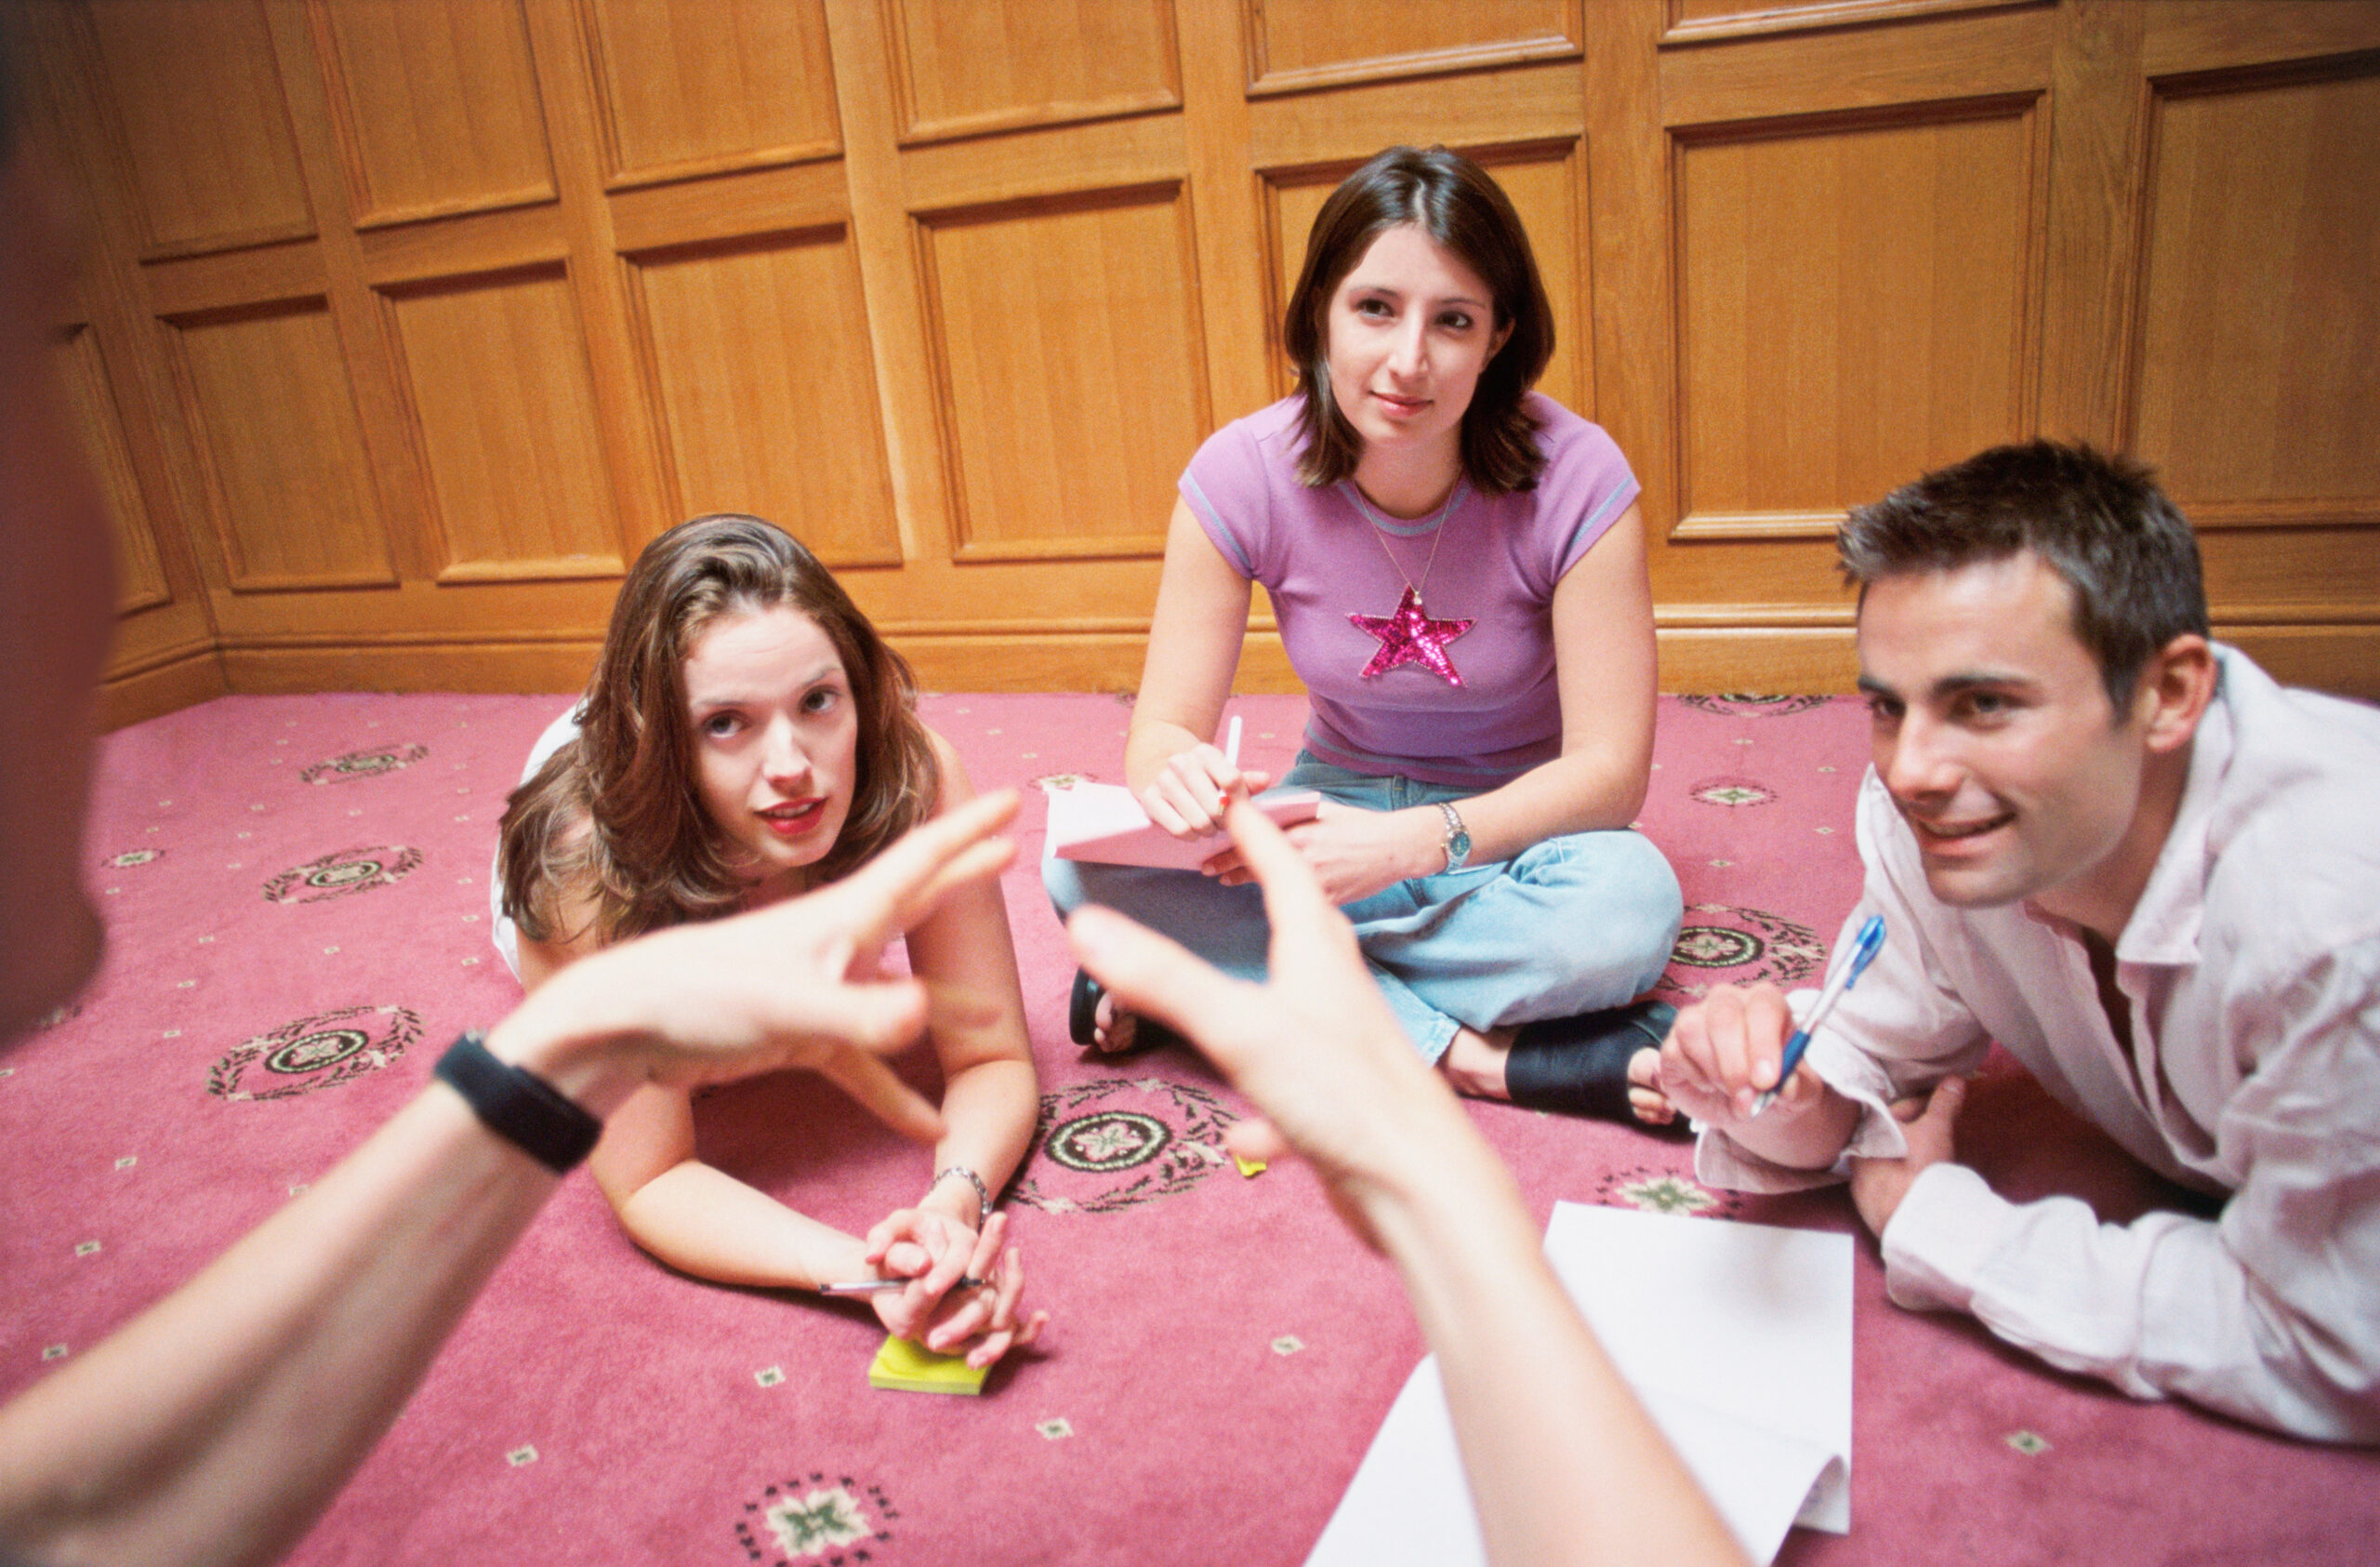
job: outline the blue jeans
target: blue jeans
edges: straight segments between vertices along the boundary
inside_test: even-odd
[[[1653,987],[1664,970],[1682,923],[1682,894],[1673,872],[1657,847],[1633,830],[1617,830],[1555,836],[1510,860],[1402,882],[1343,908],[1390,1007],[1427,1060],[1441,1056],[1460,1026],[1479,1029],[1620,1006]],[[1044,858],[1042,880],[1062,918],[1087,901],[1111,907],[1174,938],[1226,973],[1252,980],[1264,978],[1269,929],[1257,886],[1228,887],[1198,873]],[[1382,812],[1465,797],[1474,790],[1343,769],[1302,753],[1279,789],[1314,789],[1340,803]]]

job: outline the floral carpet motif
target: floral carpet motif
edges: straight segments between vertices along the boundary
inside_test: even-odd
[[[1699,998],[1714,984],[1748,985],[1765,981],[1785,988],[1817,982],[1826,962],[1827,945],[1807,926],[1765,910],[1712,904],[1690,905],[1673,951],[1672,965],[1656,988],[1658,993],[1680,1005]]]
[[[208,1073],[208,1093],[228,1101],[255,1101],[285,1098],[311,1093],[385,1068],[402,1056],[421,1033],[421,1021],[417,1015],[398,1006],[354,1007],[299,1019],[270,1033],[248,1040],[221,1057]]]
[[[416,743],[349,751],[309,766],[299,774],[300,781],[313,786],[375,777],[407,768],[428,758],[429,747]]]
[[[747,1503],[734,1533],[748,1561],[773,1567],[838,1567],[879,1560],[868,1546],[888,1543],[894,1537],[884,1525],[897,1519],[879,1485],[859,1483],[847,1475],[830,1484],[823,1472],[812,1472],[805,1481],[791,1480],[766,1487],[760,1498]]]
[[[267,901],[277,903],[313,902],[397,883],[419,866],[423,857],[418,849],[399,845],[351,848],[323,856],[284,871],[266,883],[263,895]]]
[[[1233,1164],[1221,1135],[1236,1118],[1210,1091],[1159,1076],[1107,1079],[1080,1083],[1043,1096],[1033,1145],[1039,1150],[1014,1185],[1012,1202],[1051,1213],[1116,1213],[1177,1194]]]
[[[364,1465],[288,1559],[289,1567],[569,1567],[616,1562],[759,1567],[1293,1564],[1304,1559],[1424,1346],[1395,1268],[1348,1232],[1294,1159],[1244,1177],[1223,1145],[1250,1107],[1195,1056],[1155,1048],[1120,1061],[1086,1056],[1065,1038],[1072,956],[1038,882],[1045,803],[1026,788],[1002,890],[1017,950],[1041,1114],[1006,1209],[1047,1332],[967,1399],[878,1391],[865,1374],[885,1330],[866,1304],[692,1281],[640,1252],[585,1172],[561,1182]],[[84,864],[110,936],[100,974],[0,1063],[0,1397],[51,1375],[305,1188],[429,1084],[436,1042],[500,1019],[521,995],[487,940],[493,828],[530,744],[569,696],[230,697],[106,737]],[[2152,1567],[2179,1560],[2299,1565],[2368,1559],[2380,1525],[2380,1454],[2315,1448],[2056,1375],[1957,1317],[1894,1308],[1871,1242],[1856,1248],[1854,1532],[1789,1536],[1783,1567],[1940,1562]],[[1858,890],[1850,811],[1868,752],[1866,710],[1847,698],[1662,698],[1641,830],[1675,867],[1688,914],[1659,993],[1684,1003],[1720,980],[1813,981]],[[751,1186],[853,1234],[919,1199],[933,1153],[879,1125],[824,1080],[786,1072],[697,1096],[697,1149]],[[1693,1178],[1691,1148],[1623,1126],[1475,1102],[1464,1105],[1540,1224],[1556,1202],[1606,1202],[1690,1217],[1858,1231],[1839,1189],[1771,1199],[1713,1190]],[[1115,777],[1131,707],[1114,697],[944,695],[919,704],[984,790],[1064,774]],[[1248,764],[1279,774],[1293,756],[1307,715],[1299,698],[1238,696]],[[2040,1093],[1994,1120],[1988,1094],[1970,1099],[1977,1166],[2016,1160],[2043,1121]],[[930,1049],[894,1063],[925,1094],[941,1089]]]

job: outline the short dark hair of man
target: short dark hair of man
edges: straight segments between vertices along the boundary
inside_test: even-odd
[[[2120,721],[2149,657],[2180,634],[2211,635],[2196,539],[2187,520],[2157,486],[2148,465],[2086,446],[2038,440],[1991,448],[1957,464],[1927,473],[1875,503],[1852,510],[1838,534],[1839,564],[1845,579],[1862,591],[1882,578],[1959,568],[2029,551],[2055,570],[2072,591],[2074,633],[2095,658]]]
[[[1495,327],[1510,327],[1511,335],[1482,370],[1461,424],[1461,466],[1474,486],[1492,495],[1533,489],[1544,460],[1536,445],[1537,422],[1521,403],[1550,360],[1555,342],[1552,311],[1525,228],[1501,188],[1474,161],[1445,147],[1385,149],[1352,173],[1325,202],[1311,228],[1302,270],[1285,313],[1284,346],[1301,378],[1302,454],[1299,477],[1312,488],[1331,485],[1353,474],[1364,443],[1332,399],[1329,371],[1328,311],[1332,296],[1382,232],[1400,225],[1414,224],[1476,272],[1492,296]]]

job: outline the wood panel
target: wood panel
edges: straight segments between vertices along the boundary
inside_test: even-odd
[[[89,0],[86,16],[110,100],[92,109],[112,112],[123,136],[132,208],[146,256],[175,254],[302,236],[312,232],[313,220],[298,164],[275,56],[261,5],[228,0]]]
[[[86,325],[74,326],[58,351],[60,381],[65,391],[70,417],[97,483],[109,522],[116,569],[116,613],[120,617],[170,602],[171,597],[148,509],[138,484],[121,415],[98,350],[96,333]]]
[[[2363,55],[2312,69],[2268,68],[2161,83],[2149,121],[2150,168],[2135,406],[2126,445],[2160,468],[2174,494],[2202,528],[2305,521],[2380,523],[2380,56]]]
[[[88,296],[60,352],[131,563],[110,711],[136,715],[217,689],[549,685],[581,677],[627,555],[679,516],[719,507],[759,511],[810,539],[935,683],[1128,688],[1136,679],[1175,476],[1208,431],[1287,390],[1276,318],[1312,214],[1334,179],[1387,143],[1442,143],[1474,152],[1514,195],[1546,273],[1560,343],[1544,389],[1609,429],[1644,482],[1665,684],[1673,689],[1844,685],[1853,629],[1828,532],[1843,509],[1991,441],[2045,432],[2135,451],[2158,463],[2201,525],[2216,624],[2289,676],[2380,695],[2379,352],[2380,0],[60,0],[27,9],[32,70],[96,242]],[[1239,679],[1253,689],[1292,683],[1261,610]]]
[[[516,0],[342,0],[333,7],[315,0],[311,14],[350,187],[349,204],[358,227],[368,228],[553,200],[555,190],[524,20]]]
[[[1382,6],[1375,0],[1245,0],[1250,60],[1250,90],[1260,94],[1301,91],[1355,82],[1464,70],[1580,54],[1584,34],[1579,0],[1466,0],[1466,4]]]
[[[1676,166],[1681,510],[1674,538],[1757,538],[1782,530],[1831,537],[1844,511],[1925,470],[2030,432],[2029,311],[2037,227],[2036,120],[2030,100],[1987,102],[1680,134]]]
[[[931,214],[921,229],[935,356],[948,432],[948,469],[956,477],[956,554],[960,560],[1161,550],[1148,498],[1166,494],[1213,418],[1205,389],[1193,251],[1180,186],[1167,185],[1050,202]]]
[[[719,0],[697,10],[664,0],[582,0],[582,24],[592,55],[606,182],[613,189],[834,156],[841,147],[827,30],[821,0]]]
[[[431,484],[444,554],[436,579],[448,582],[616,576],[625,571],[620,528],[608,485],[584,338],[563,269],[556,266],[389,291],[388,301]],[[538,367],[534,378],[519,374],[523,365]]]
[[[846,229],[837,226],[726,246],[704,246],[639,257],[634,272],[665,436],[672,512],[687,516],[727,510],[761,515],[794,533],[833,568],[898,565],[901,551],[885,451],[876,413],[879,392],[866,339],[844,329],[864,309],[858,264]],[[754,353],[753,344],[784,345],[784,353]]]
[[[884,0],[905,141],[923,141],[1042,124],[1098,119],[1178,107],[1181,101],[1171,0],[1043,0],[1039,4],[985,5],[977,0]]]
[[[186,424],[208,485],[209,510],[223,553],[229,585],[235,591],[381,586],[395,580],[391,555],[339,343],[324,302],[316,298],[170,322]]]
[[[1667,0],[1667,26],[1661,41],[1672,44],[1897,21],[1946,13],[2038,4],[2040,0]]]

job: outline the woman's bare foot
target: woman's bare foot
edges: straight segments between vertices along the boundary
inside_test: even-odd
[[[1461,1027],[1439,1062],[1439,1069],[1458,1093],[1468,1096],[1508,1102],[1511,1096],[1504,1069],[1515,1029],[1500,1028],[1484,1034]],[[1674,1122],[1677,1113],[1659,1087],[1659,1050],[1649,1044],[1632,1054],[1627,1069],[1630,1108],[1640,1125],[1665,1126]]]
[[[1139,1019],[1130,1012],[1120,1012],[1113,995],[1103,993],[1099,999],[1094,1017],[1091,1051],[1100,1054],[1121,1054],[1131,1049],[1135,1043]]]
[[[1658,1047],[1647,1045],[1632,1055],[1628,1065],[1629,1098],[1632,1109],[1640,1124],[1667,1127],[1676,1120],[1676,1110],[1659,1087],[1660,1053]]]

